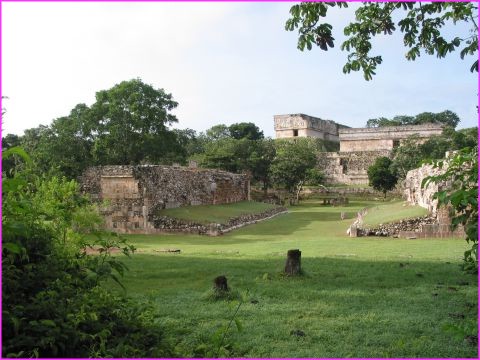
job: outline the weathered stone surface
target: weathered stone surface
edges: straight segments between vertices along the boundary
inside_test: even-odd
[[[339,139],[338,134],[339,129],[347,127],[330,120],[325,120],[303,114],[288,114],[286,115],[274,115],[274,125],[276,138],[311,137],[319,138],[325,140],[334,141],[338,143]]]
[[[340,152],[334,152],[318,153],[318,166],[325,174],[327,183],[362,184],[368,184],[368,179],[367,170],[375,161],[379,157],[391,157],[393,149],[398,146],[411,135],[416,134],[419,138],[419,142],[423,142],[432,136],[441,134],[443,129],[442,125],[433,124],[391,127],[367,128],[342,128],[338,130],[340,145]]]
[[[465,233],[463,227],[461,226],[452,231],[449,219],[444,222],[439,221],[438,216],[430,215],[406,219],[396,222],[384,224],[381,224],[374,228],[358,228],[358,236],[384,236],[382,237],[392,236],[398,238],[416,239],[417,238],[441,238],[464,237]]]
[[[367,170],[375,161],[379,157],[385,156],[390,158],[391,152],[387,150],[379,150],[375,151],[363,151],[341,152],[322,152],[317,155],[317,166],[325,175],[326,182],[332,184],[338,183],[349,184],[368,184],[368,179]]]
[[[441,135],[444,125],[431,123],[427,124],[402,126],[367,128],[344,128],[339,130],[340,148],[340,152],[371,151],[392,151],[396,146],[401,145],[403,141],[412,135],[417,135],[420,141],[424,141],[434,135]]]
[[[422,226],[434,224],[437,222],[436,217],[429,215],[425,216],[412,218],[401,220],[397,222],[388,223],[384,224],[380,224],[376,227],[372,228],[363,227],[358,229],[358,236],[390,236],[399,235],[400,231],[407,232],[421,232]]]
[[[137,166],[107,166],[93,167],[86,170],[80,180],[82,191],[90,195],[93,200],[106,202],[102,209],[106,222],[107,229],[123,233],[144,233],[155,232],[155,226],[150,217],[159,209],[170,208],[190,205],[211,204],[222,204],[248,200],[249,194],[249,178],[244,174],[235,174],[218,170],[181,167],[177,166],[141,165]]]
[[[445,186],[448,184],[438,184],[431,182],[424,188],[421,187],[422,182],[426,177],[438,175],[444,172],[441,168],[433,168],[433,166],[427,164],[416,169],[410,170],[407,174],[405,181],[405,187],[404,194],[408,202],[413,205],[418,205],[427,209],[432,213],[436,213],[438,201],[433,199],[434,194],[441,189],[442,185]]]

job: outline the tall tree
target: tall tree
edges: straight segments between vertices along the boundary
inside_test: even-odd
[[[343,68],[343,73],[362,70],[366,81],[371,80],[377,66],[383,62],[382,56],[371,54],[373,38],[381,34],[386,35],[392,35],[398,28],[403,34],[403,43],[407,50],[405,57],[409,60],[414,60],[421,55],[421,50],[427,54],[443,58],[449,53],[459,50],[461,59],[468,55],[474,56],[474,61],[469,70],[478,72],[478,27],[476,21],[478,14],[478,6],[476,2],[435,2],[431,3],[413,2],[365,2],[355,11],[356,19],[344,28],[344,34],[349,37],[341,44],[341,49],[348,52],[347,61]],[[292,6],[290,10],[291,18],[286,21],[285,29],[291,31],[298,29],[299,34],[297,47],[302,51],[306,48],[310,51],[314,44],[326,51],[334,45],[334,39],[332,35],[332,28],[330,24],[321,22],[321,18],[325,18],[330,7],[347,8],[348,4],[344,2],[304,2],[300,4]],[[469,24],[471,29],[469,33],[462,33],[450,38],[450,30],[445,30],[445,26],[450,23],[454,24],[461,22]],[[402,17],[395,25],[394,16]]]
[[[178,121],[170,112],[179,104],[172,99],[172,95],[167,93],[162,89],[156,89],[152,86],[144,83],[139,79],[134,79],[129,81],[124,81],[108,90],[99,91],[96,95],[96,102],[90,107],[89,122],[90,128],[95,135],[93,154],[97,162],[101,164],[139,164],[147,153],[150,161],[161,161],[171,144],[171,140],[167,135],[168,131],[167,126]]]
[[[241,123],[237,123],[230,125],[228,129],[231,137],[238,139],[259,140],[264,138],[263,131],[261,131],[254,123],[248,122],[250,123],[243,122]]]
[[[273,180],[276,184],[284,186],[288,192],[296,196],[296,203],[298,203],[299,193],[304,185],[311,180],[317,183],[322,179],[315,167],[317,160],[316,151],[311,142],[305,141],[301,141],[304,139],[297,139],[294,141],[285,140],[276,142],[276,156],[271,166],[271,171]]]

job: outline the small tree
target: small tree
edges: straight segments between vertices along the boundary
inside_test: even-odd
[[[387,157],[381,157],[376,159],[375,163],[371,166],[367,170],[369,181],[369,185],[373,187],[375,190],[382,191],[384,195],[384,198],[386,198],[386,193],[394,188],[397,182],[398,177],[395,171],[392,167],[392,161]]]
[[[321,178],[319,171],[315,169],[316,159],[315,150],[308,141],[303,141],[298,139],[295,141],[278,141],[276,144],[277,149],[276,156],[272,163],[271,170],[272,177],[274,182],[285,187],[289,193],[294,194],[298,204],[299,194],[303,186],[308,182],[318,184]]]

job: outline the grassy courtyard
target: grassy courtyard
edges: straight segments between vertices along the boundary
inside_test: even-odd
[[[227,223],[230,218],[237,217],[244,214],[255,214],[264,212],[277,206],[265,203],[249,201],[243,201],[229,204],[211,205],[187,206],[160,210],[159,215],[163,215],[184,220],[196,222],[204,224],[213,223]]]
[[[149,298],[156,304],[169,339],[184,356],[206,356],[210,352],[217,353],[218,333],[221,337],[235,310],[236,301],[211,301],[206,297],[216,276],[226,274],[231,290],[247,294],[237,316],[243,330],[239,332],[234,323],[224,339],[230,354],[218,353],[237,357],[477,357],[477,348],[444,328],[451,326],[465,326],[466,320],[476,316],[477,302],[477,278],[461,272],[459,268],[466,245],[462,239],[441,239],[411,240],[384,238],[348,238],[346,230],[360,208],[369,207],[374,222],[386,222],[398,210],[402,216],[416,216],[421,210],[394,203],[352,202],[344,207],[327,207],[314,200],[291,208],[289,213],[218,237],[176,234],[147,236],[133,235],[127,237],[139,250],[132,258],[125,261],[130,269],[123,280],[129,295]],[[302,264],[305,274],[297,278],[288,278],[281,275],[287,250],[299,248],[302,252]],[[181,249],[181,254],[163,253],[166,248]],[[339,220],[342,211],[347,213],[347,220]]]

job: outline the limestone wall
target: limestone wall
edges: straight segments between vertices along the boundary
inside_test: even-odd
[[[377,151],[331,152],[319,153],[317,159],[317,166],[325,175],[327,183],[332,184],[341,183],[350,185],[353,184],[368,184],[368,178],[367,171],[368,167],[372,165],[378,157],[386,156],[390,156],[391,151],[379,150]]]
[[[443,171],[441,169],[435,168],[431,165],[424,165],[418,168],[408,171],[405,181],[405,192],[404,192],[406,200],[411,204],[418,205],[427,209],[432,212],[436,212],[438,201],[433,199],[433,195],[441,188],[441,185],[431,182],[424,188],[421,187],[422,180],[428,176],[438,175]]]
[[[300,137],[314,137],[339,142],[338,130],[345,127],[345,126],[338,124],[331,120],[325,120],[303,114],[289,114],[285,115],[274,115],[274,126],[276,138],[288,138],[297,136]]]
[[[230,173],[218,170],[154,165],[143,166],[111,166],[93,167],[86,170],[80,180],[82,192],[89,194],[95,201],[104,201],[108,204],[103,208],[107,228],[116,231],[126,233],[144,233],[155,232],[155,228],[151,218],[153,213],[158,209],[169,208],[191,205],[212,204],[221,204],[241,201],[249,199],[249,180],[247,175]]]
[[[440,135],[443,130],[443,126],[438,124],[424,124],[420,125],[401,126],[389,127],[367,128],[347,128],[339,129],[340,149],[341,152],[368,150],[368,151],[379,150],[391,150],[403,140],[414,134],[418,135],[419,139],[426,139],[436,135]]]

